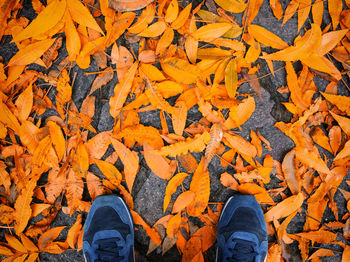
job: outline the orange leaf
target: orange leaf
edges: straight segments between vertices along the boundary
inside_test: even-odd
[[[174,33],[173,29],[168,27],[164,32],[164,33],[160,39],[157,45],[156,52],[156,54],[162,56],[170,45],[171,45],[172,42],[174,37]],[[173,0],[176,1],[177,3],[177,0]]]
[[[112,8],[117,10],[118,11],[122,12],[123,11],[132,11],[141,9],[153,2],[155,0],[111,0],[109,2]]]
[[[193,201],[195,197],[195,193],[191,191],[186,191],[182,193],[177,197],[177,198],[173,206],[172,213],[177,213],[184,209],[185,208]]]
[[[177,188],[183,181],[188,175],[187,173],[178,173],[171,179],[170,180],[167,185],[164,197],[163,210],[165,212],[168,206],[171,199],[171,195],[175,192]]]
[[[289,47],[287,43],[282,40],[281,38],[262,27],[258,25],[249,25],[248,27],[248,31],[251,36],[256,40],[264,45],[269,46],[273,48],[280,49],[284,49],[288,47]]]
[[[88,9],[78,0],[71,0],[67,1],[67,6],[73,20],[82,25],[90,28],[94,30],[103,34],[103,32],[93,17]]]
[[[79,35],[71,17],[68,12],[67,12],[65,16],[65,25],[66,43],[66,47],[68,52],[69,58],[70,61],[74,61],[78,55],[80,51],[81,47],[81,41]]]
[[[174,238],[176,233],[178,230],[181,223],[181,213],[178,213],[170,218],[167,224],[167,226],[166,230],[167,234],[170,238]]]
[[[94,161],[105,177],[114,185],[119,185],[121,180],[122,180],[122,176],[121,174],[115,166],[105,161],[97,159],[94,159]]]
[[[184,84],[191,84],[196,82],[198,75],[199,77],[199,72],[198,68],[193,65],[190,64],[185,60],[174,57],[170,57],[172,58],[168,58],[161,61],[161,66],[165,74],[169,75],[171,77],[177,81]]]
[[[208,170],[204,169],[204,164],[205,160],[203,157],[197,168],[192,178],[192,180],[190,186],[190,190],[195,193],[195,198],[191,204],[187,206],[186,210],[187,210],[188,214],[192,216],[198,216],[203,213],[206,208],[208,204],[210,192],[210,179]]]
[[[10,246],[11,247],[16,250],[23,253],[27,253],[27,249],[25,247],[18,239],[11,235],[9,235],[5,233],[5,238],[6,240]]]
[[[50,3],[26,28],[14,37],[13,42],[19,42],[23,40],[31,37],[35,37],[41,34],[46,32],[52,28],[57,25],[62,18],[66,10],[66,1],[55,0],[50,2]]]
[[[343,4],[342,1],[333,0],[329,0],[328,2],[328,6],[329,14],[332,20],[333,29],[334,31],[337,27],[339,23],[340,16],[342,9]]]
[[[184,154],[190,151],[193,152],[200,152],[204,150],[206,146],[206,144],[210,141],[210,137],[209,133],[205,131],[202,135],[198,134],[193,138],[187,138],[185,141],[176,143],[171,145],[162,147],[159,151],[154,152],[161,155],[165,155],[174,157],[181,154]]]
[[[215,3],[219,5],[221,7],[227,11],[234,13],[239,13],[243,12],[246,8],[246,3],[245,5],[244,1],[238,0],[215,0]]]
[[[61,232],[66,226],[60,226],[62,227],[58,227],[52,228],[42,234],[39,239],[38,242],[39,249],[42,251],[46,251],[44,250],[58,237]]]
[[[146,233],[156,244],[160,245],[162,241],[162,240],[159,234],[156,230],[156,229],[150,227],[136,211],[130,210],[131,213],[133,218],[134,223],[142,226]]]
[[[30,181],[26,182],[26,187],[22,189],[21,193],[20,194],[17,198],[14,206],[15,210],[14,214],[15,218],[16,218],[14,227],[17,234],[20,234],[26,227],[29,220],[31,216],[32,211],[30,206],[36,185],[37,181],[40,178],[37,176],[38,177],[33,177]]]
[[[321,158],[319,155],[314,152],[311,152],[309,151],[305,148],[296,148],[296,157],[299,161],[321,173],[330,174],[330,170],[328,168],[326,164]]]
[[[147,143],[143,143],[144,152],[144,156],[147,164],[149,166],[153,173],[154,173],[161,178],[166,180],[170,178],[172,174],[170,166],[165,159],[161,156],[153,154],[149,151],[153,151],[153,147]]]
[[[48,50],[55,41],[55,39],[48,39],[40,41],[28,45],[25,47],[19,50],[11,59],[8,64],[8,66],[21,65],[27,65],[33,63],[43,55],[46,50]]]
[[[17,108],[18,108],[18,117],[20,121],[26,120],[29,116],[33,106],[33,96],[32,85],[30,84],[19,96],[15,103]]]
[[[350,120],[349,118],[338,115],[330,111],[330,112],[333,117],[338,123],[342,130],[349,136],[350,136]]]
[[[158,21],[148,27],[140,33],[139,32],[139,36],[146,37],[156,37],[162,34],[165,30],[167,26],[166,25],[164,21]]]
[[[123,163],[126,182],[129,190],[129,192],[131,192],[136,175],[138,173],[139,169],[139,159],[137,153],[128,149],[126,146],[117,140],[113,138],[112,138],[111,142],[115,150]]]
[[[230,147],[234,149],[241,154],[247,155],[251,157],[255,157],[257,153],[257,151],[255,147],[249,142],[244,139],[240,136],[232,134],[233,135],[227,134],[229,133],[224,133],[224,137],[226,138],[229,143]]]
[[[87,144],[86,145],[90,160],[91,159],[95,159],[93,158],[100,159],[104,155],[110,143],[110,141],[111,131],[105,131],[100,133],[88,140]]]
[[[185,127],[186,122],[187,118],[187,108],[185,102],[181,101],[179,101],[175,104],[175,108],[174,113],[172,116],[172,121],[175,134],[179,135],[181,136]]]
[[[177,18],[172,22],[171,27],[176,30],[177,29],[181,28],[186,22],[190,14],[192,7],[192,3],[191,3],[185,7],[179,14]]]
[[[90,172],[87,172],[86,179],[89,194],[92,200],[94,200],[97,196],[102,195],[105,193],[105,190],[99,178]]]
[[[26,249],[33,252],[38,251],[38,248],[36,246],[28,237],[23,234],[20,235],[21,241]]]
[[[125,101],[132,86],[135,74],[137,70],[138,64],[136,61],[131,67],[126,75],[123,80],[115,86],[114,91],[114,95],[111,97],[109,102],[110,106],[110,113],[113,117],[117,117]]]
[[[295,159],[295,150],[291,150],[293,151],[288,152],[284,158],[282,164],[282,169],[288,186],[292,193],[295,194],[299,193],[299,187],[300,189],[299,181],[298,181],[295,163],[294,157]]]
[[[79,235],[80,230],[81,232],[82,224],[81,226],[82,218],[82,214],[79,214],[76,219],[76,221],[71,227],[68,232],[67,237],[67,242],[72,249],[75,249],[75,245],[77,242]]]
[[[327,231],[320,229],[322,230],[317,231],[313,231],[300,233],[296,234],[296,235],[309,240],[320,243],[330,243],[336,239],[337,235],[338,234]]]
[[[266,213],[265,214],[265,218],[266,222],[269,222],[275,219],[278,219],[283,218],[289,215],[298,210],[301,206],[304,200],[303,193],[298,193],[300,194],[294,195],[285,199],[284,200],[273,207]]]
[[[166,22],[168,23],[172,23],[176,19],[178,15],[179,9],[178,1],[176,0],[172,0],[169,5],[166,12],[165,17],[164,17]]]
[[[191,36],[200,41],[202,41],[209,40],[217,38],[223,35],[230,29],[231,29],[232,25],[228,23],[212,23],[214,24],[209,24],[201,27],[195,31]]]
[[[281,61],[294,61],[299,60],[305,58],[311,54],[313,50],[317,49],[319,46],[321,42],[321,30],[319,26],[315,24],[312,24],[311,30],[310,30],[306,33],[305,34],[299,44],[295,46],[288,47],[281,51],[263,56],[264,59],[276,60]]]

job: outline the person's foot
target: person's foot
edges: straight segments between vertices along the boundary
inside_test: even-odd
[[[237,195],[228,199],[222,210],[218,224],[217,233],[217,261],[229,261],[260,262],[265,261],[268,249],[267,234],[267,229],[263,213],[260,206],[254,196],[244,195]]]
[[[104,195],[96,198],[92,204],[85,223],[83,237],[83,251],[86,262],[113,261],[135,261],[134,254],[134,232],[133,221],[129,210],[124,201],[119,197],[115,195]]]

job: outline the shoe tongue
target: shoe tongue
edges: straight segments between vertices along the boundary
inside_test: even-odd
[[[254,249],[254,243],[249,241],[238,239],[234,239],[235,245],[232,251],[232,257],[234,261],[239,261],[254,262],[255,258],[257,254]]]
[[[114,238],[110,239],[102,239],[95,241],[97,242],[99,247],[98,248],[96,251],[96,252],[99,256],[99,260],[104,261],[119,261],[116,259],[120,259],[121,258],[119,255],[120,247],[118,247],[117,242],[118,239]]]

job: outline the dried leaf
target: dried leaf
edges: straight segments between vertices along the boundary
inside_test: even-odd
[[[14,37],[13,42],[19,42],[25,39],[38,36],[41,34],[46,32],[52,28],[59,23],[63,16],[66,9],[66,1],[54,0],[34,19],[30,25],[29,25],[22,31]],[[48,39],[47,41],[52,39]]]
[[[132,86],[133,81],[137,70],[138,64],[136,61],[131,67],[126,75],[123,80],[115,86],[114,91],[114,95],[111,97],[109,102],[110,106],[110,113],[113,117],[117,117],[119,113],[121,108],[122,108],[125,101]]]
[[[117,140],[113,138],[112,138],[111,142],[115,150],[123,163],[126,182],[129,190],[131,193],[136,174],[138,173],[139,169],[139,159],[137,153],[128,149],[126,146]]]
[[[143,144],[144,151],[144,155],[147,165],[149,166],[153,173],[154,173],[161,178],[164,179],[168,180],[171,176],[172,175],[171,168],[167,161],[161,156],[157,155],[151,153],[152,150],[154,150],[152,146],[145,142]]]
[[[175,192],[177,188],[183,181],[188,175],[187,173],[178,173],[172,178],[170,180],[167,185],[165,194],[164,199],[163,208],[164,212],[165,212],[169,204],[171,199],[171,195]]]
[[[273,207],[266,213],[265,214],[265,218],[266,222],[269,222],[275,219],[277,219],[285,217],[289,215],[298,210],[301,206],[304,200],[303,193],[298,193],[300,194],[294,195],[292,196],[287,198]]]
[[[232,26],[231,24],[227,23],[212,23],[214,24],[209,24],[201,27],[196,31],[192,34],[192,37],[200,41],[204,41],[214,39],[219,37],[226,33]]]
[[[179,212],[188,206],[195,198],[195,193],[191,191],[186,191],[182,193],[177,197],[177,198],[173,206],[172,213],[177,213]]]
[[[187,206],[186,210],[189,215],[194,216],[198,216],[203,213],[206,208],[208,204],[210,192],[210,183],[209,172],[205,169],[204,168],[204,164],[205,160],[203,157],[197,168],[192,178],[192,180],[190,186],[190,190],[195,193],[195,198],[192,203]]]

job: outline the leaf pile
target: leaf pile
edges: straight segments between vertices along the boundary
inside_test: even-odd
[[[312,246],[325,243],[339,245],[344,248],[343,262],[349,257],[350,218],[348,213],[340,217],[334,197],[338,191],[350,202],[350,192],[338,188],[348,172],[350,161],[350,98],[340,94],[339,82],[347,86],[350,64],[349,1],[344,6],[337,0],[326,1],[332,24],[324,25],[325,1],[291,0],[284,11],[279,0],[269,0],[274,16],[285,23],[297,12],[299,34],[292,45],[253,21],[262,5],[262,0],[209,0],[193,8],[192,4],[182,5],[176,0],[141,1],[48,0],[45,6],[40,0],[32,0],[31,4],[37,15],[33,22],[19,15],[22,8],[22,0],[9,0],[0,2],[0,38],[9,35],[19,50],[10,60],[0,64],[0,219],[1,227],[7,229],[6,242],[0,244],[0,254],[8,257],[2,261],[36,261],[40,252],[61,253],[70,248],[82,250],[83,213],[88,211],[93,200],[100,194],[120,193],[132,211],[135,224],[141,226],[150,237],[148,254],[160,246],[164,255],[175,244],[185,261],[204,261],[205,252],[216,242],[216,226],[223,203],[210,204],[210,175],[207,167],[215,156],[219,157],[223,167],[230,166],[234,172],[220,174],[220,181],[226,187],[244,194],[253,194],[262,205],[271,238],[268,261],[278,261],[290,258],[289,245],[298,241],[302,260],[320,261],[320,257],[334,255],[333,250],[322,248],[311,254]],[[261,99],[257,62],[258,58],[265,61],[274,76],[273,61],[284,61],[287,86],[277,91],[289,94],[289,101],[283,105],[294,115],[290,123],[278,122],[275,126],[293,140],[296,147],[285,155],[281,164],[265,152],[273,150],[266,139],[257,131],[251,130],[248,140],[237,134],[256,109],[253,94],[242,94],[239,87],[246,81]],[[154,174],[168,182],[164,196],[163,210],[166,215],[150,227],[134,209],[132,191],[142,157]],[[99,132],[94,128],[95,92],[115,78],[116,71],[118,81],[109,100],[110,114],[114,120],[113,130]],[[79,110],[72,99],[74,76],[70,71],[74,65],[86,70],[94,59],[100,70]],[[78,213],[76,221],[68,231],[66,239],[56,240],[65,227],[50,227],[60,209],[69,216]],[[159,111],[161,129],[141,124],[138,112]],[[298,213],[307,215],[302,232],[292,234],[287,231],[288,225]],[[188,111],[195,106],[203,118],[195,122],[188,117]],[[323,224],[322,217],[328,206],[336,220]],[[327,87],[315,86],[314,77],[328,80]],[[139,47],[135,49],[116,41],[121,38]],[[238,24],[233,14],[242,14],[242,22]],[[42,67],[41,71],[30,70],[33,63]],[[49,110],[56,112],[47,118],[40,117]],[[201,154],[200,163],[193,157],[193,151]],[[50,100],[47,93],[55,89],[55,96]],[[202,222],[199,226],[193,223],[194,216]],[[294,67],[297,62],[303,68],[297,72]],[[181,191],[176,200],[171,196],[177,191]],[[304,26],[310,15],[313,23]],[[92,173],[92,164],[101,171]],[[123,168],[117,168],[117,160],[123,164]],[[188,188],[184,183],[185,178],[190,181]],[[90,198],[82,198],[85,190]],[[115,150],[106,156],[109,147]],[[279,182],[272,187],[271,179]],[[63,44],[67,52],[60,52]]]

